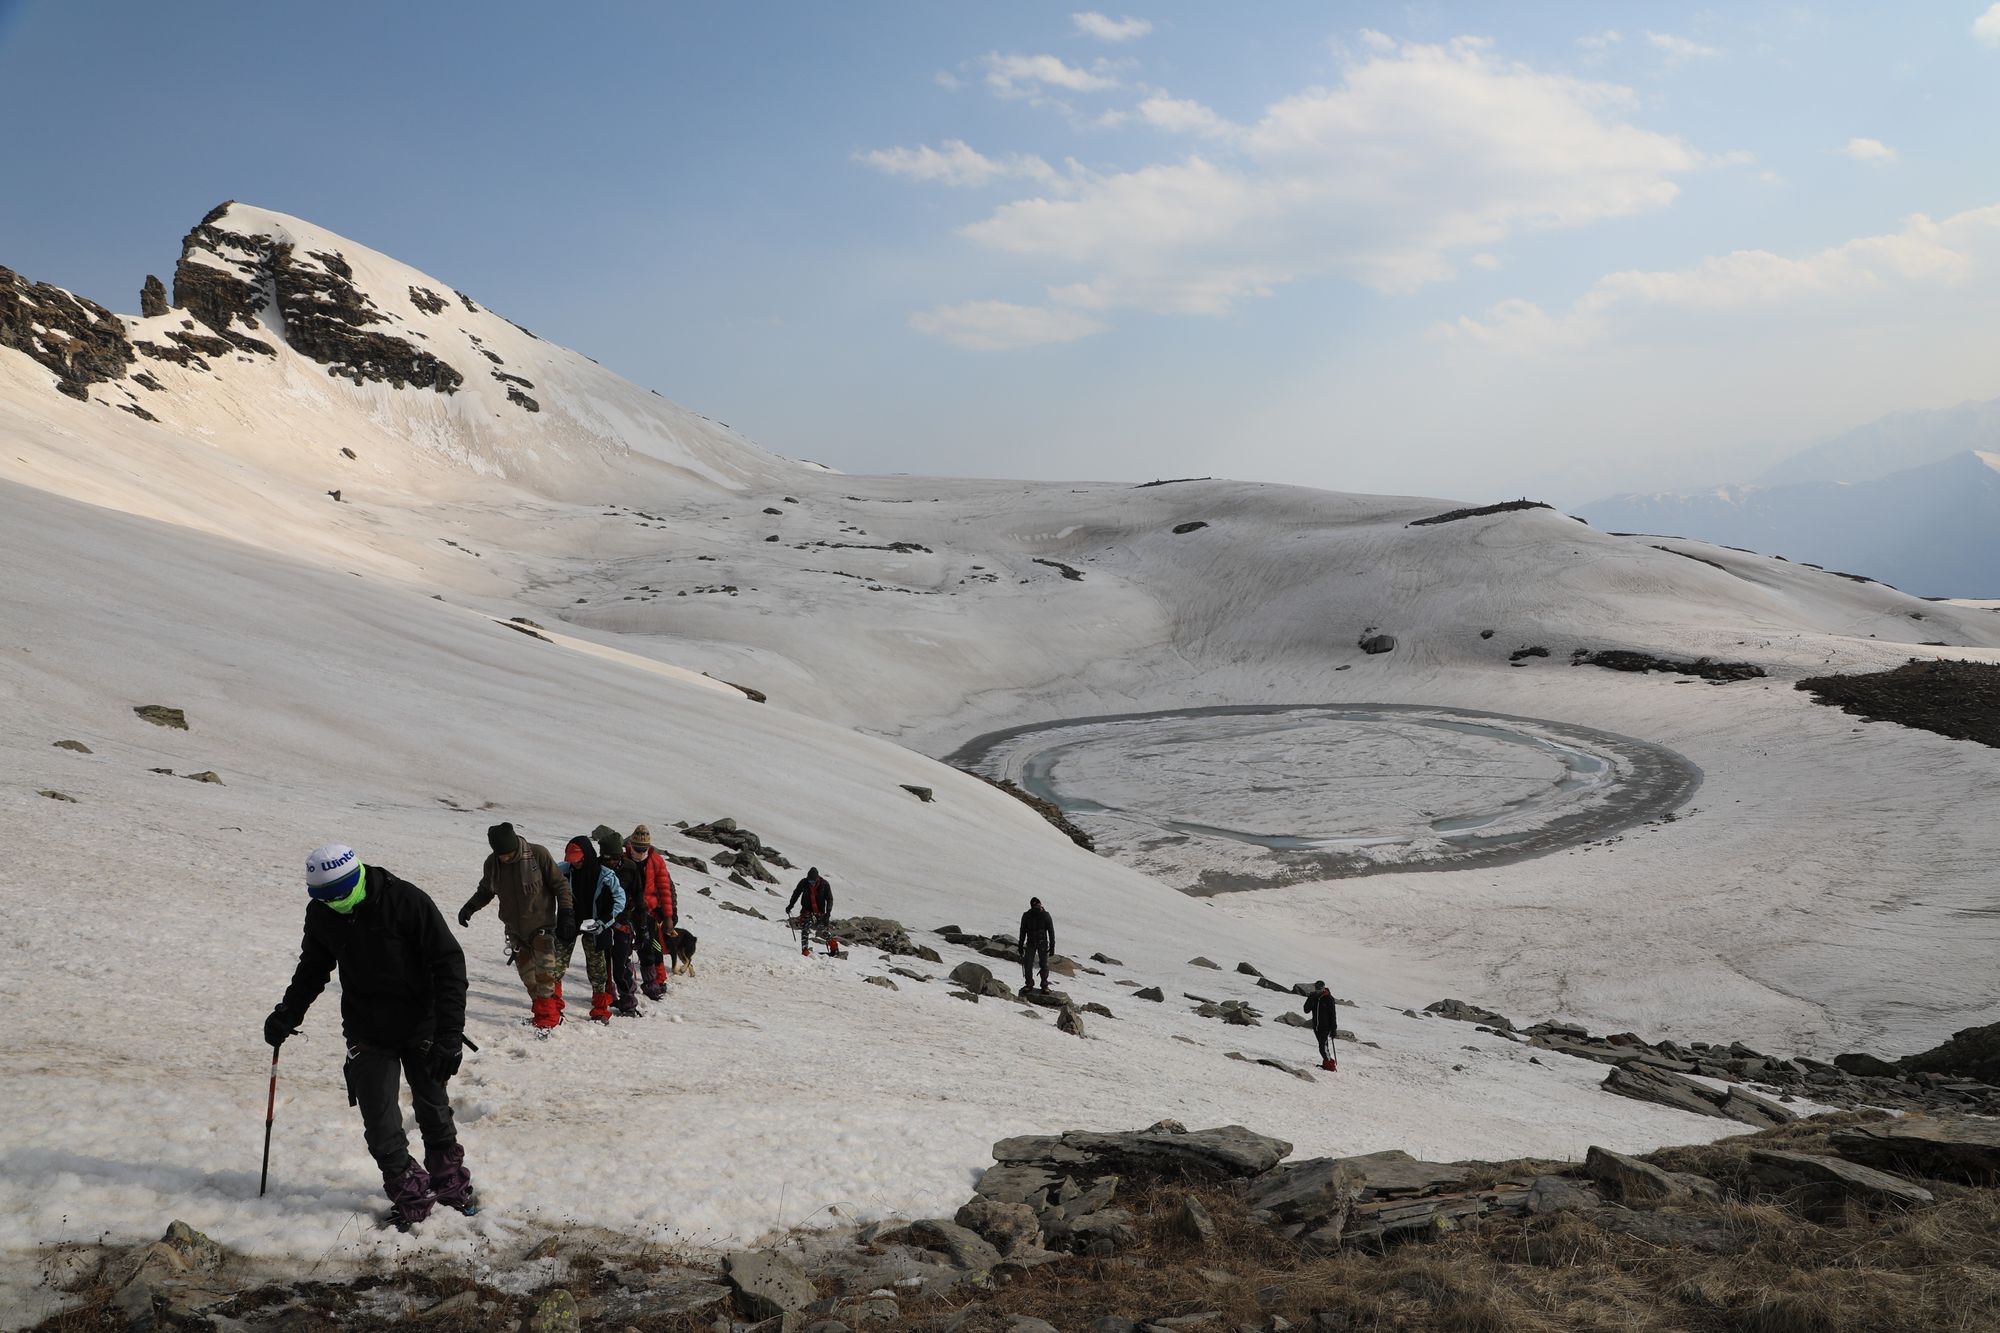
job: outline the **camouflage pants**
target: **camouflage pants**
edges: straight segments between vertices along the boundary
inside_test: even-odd
[[[523,985],[532,999],[544,999],[552,997],[568,965],[568,951],[559,948],[551,932],[540,932],[528,943],[510,939],[515,965]]]

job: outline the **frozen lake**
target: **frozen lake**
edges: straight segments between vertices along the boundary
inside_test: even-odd
[[[1072,719],[1008,729],[976,738],[949,759],[992,778],[1005,778],[1060,807],[1110,855],[1130,861],[1191,892],[1207,893],[1400,869],[1445,869],[1545,854],[1672,814],[1692,797],[1701,773],[1675,752],[1631,738],[1559,722],[1429,706],[1365,704],[1232,706]]]

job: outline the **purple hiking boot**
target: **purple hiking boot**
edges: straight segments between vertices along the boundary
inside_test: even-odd
[[[464,1164],[464,1151],[461,1145],[453,1144],[446,1147],[426,1147],[425,1166],[436,1202],[470,1216],[478,1210],[478,1200],[469,1171]]]
[[[429,1173],[412,1158],[402,1174],[385,1180],[385,1190],[392,1204],[387,1221],[399,1230],[404,1230],[428,1218],[436,1202]]]

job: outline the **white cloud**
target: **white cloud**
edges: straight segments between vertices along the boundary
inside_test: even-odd
[[[1154,93],[1139,104],[1138,114],[1154,127],[1173,133],[1184,133],[1206,138],[1231,138],[1241,133],[1241,127],[1230,122],[1202,103],[1187,99],[1174,99],[1162,93]]]
[[[1129,16],[1113,19],[1101,13],[1088,11],[1071,14],[1073,30],[1078,34],[1113,44],[1123,43],[1151,34],[1154,26],[1150,20]]]
[[[1590,54],[1600,54],[1622,41],[1622,34],[1616,30],[1605,30],[1600,32],[1577,37],[1574,42],[1579,48]]]
[[[1058,57],[1046,54],[1024,55],[990,52],[980,59],[988,88],[1000,97],[1031,97],[1050,87],[1072,92],[1094,92],[1110,90],[1121,86],[1110,63],[1100,59],[1089,69],[1070,65]]]
[[[1050,306],[1024,306],[994,299],[938,307],[911,315],[909,323],[919,332],[942,339],[965,349],[981,351],[1011,350],[1038,345],[1070,342],[1101,332],[1106,326],[1087,312]]]
[[[935,85],[948,91],[958,91],[962,86],[962,81],[954,74],[948,70],[939,69],[932,76],[932,81]]]
[[[1851,139],[1838,151],[1857,162],[1880,164],[1894,162],[1899,156],[1897,150],[1874,138],[1856,137]]]
[[[1460,256],[1487,250],[1521,230],[1578,226],[1664,207],[1679,191],[1672,178],[1706,164],[1703,155],[1679,138],[1631,125],[1621,114],[1638,100],[1629,89],[1541,72],[1494,56],[1483,42],[1462,40],[1443,45],[1407,45],[1351,63],[1338,87],[1313,88],[1272,104],[1253,125],[1234,127],[1201,104],[1153,95],[1139,109],[1151,122],[1215,138],[1217,151],[1064,182],[1065,188],[1015,200],[961,230],[967,240],[1036,266],[1064,305],[1103,312],[1124,308],[1217,316],[1299,279],[1332,274],[1392,292],[1451,277]]]
[[[1857,238],[1798,258],[1763,250],[1744,250],[1711,257],[1681,270],[1617,272],[1604,276],[1562,315],[1552,315],[1528,300],[1509,300],[1492,307],[1481,318],[1463,317],[1435,332],[1485,346],[1525,352],[1580,345],[1613,337],[1643,315],[1672,313],[1740,317],[1752,311],[1822,310],[1827,302],[1848,303],[1900,292],[1956,288],[1983,266],[1993,268],[1995,242],[2000,240],[2000,204],[1953,215],[1940,222],[1917,213],[1897,232]]]
[[[1394,38],[1378,30],[1370,28],[1362,28],[1359,33],[1361,43],[1372,51],[1381,52],[1393,51],[1398,44]]]
[[[1989,46],[2000,47],[2000,3],[1995,3],[1976,19],[1972,25],[1971,30],[1975,38],[1982,43]]]
[[[937,149],[927,145],[872,150],[855,154],[855,159],[884,173],[919,181],[959,187],[980,187],[1009,177],[1052,181],[1057,173],[1040,157],[1028,154],[1008,154],[996,159],[985,156],[959,139],[946,139]]]
[[[1666,33],[1647,31],[1644,36],[1649,45],[1662,52],[1669,64],[1680,64],[1692,59],[1718,57],[1721,53],[1719,49],[1707,46],[1685,37]]]
[[[1496,270],[1502,267],[1502,261],[1498,255],[1488,252],[1482,252],[1471,255],[1468,262],[1476,267],[1487,270]]]

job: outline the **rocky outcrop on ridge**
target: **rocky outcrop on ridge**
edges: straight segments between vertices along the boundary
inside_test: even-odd
[[[1809,677],[1796,682],[1795,688],[1810,694],[1815,701],[1873,721],[1885,721],[2000,748],[2000,665],[1969,661],[1912,658],[1906,665],[1887,671]]]
[[[232,200],[211,211],[185,238],[174,281],[174,303],[190,312],[218,336],[241,350],[271,354],[271,346],[238,330],[263,331],[260,315],[275,307],[288,346],[327,367],[329,375],[350,379],[358,385],[368,380],[453,394],[464,381],[463,373],[409,341],[372,327],[391,321],[355,283],[351,266],[338,252],[297,252],[294,246],[262,235],[241,233],[223,226]]]
[[[57,376],[57,391],[75,399],[88,400],[88,385],[123,377],[134,360],[134,349],[122,320],[104,307],[50,284],[31,282],[9,268],[0,267],[0,345],[23,353]]]

